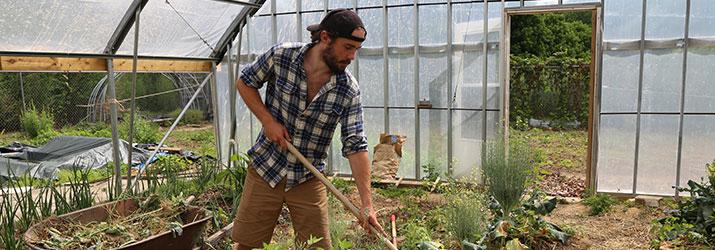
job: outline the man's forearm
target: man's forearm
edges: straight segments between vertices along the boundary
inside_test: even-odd
[[[356,153],[347,156],[352,170],[352,175],[355,179],[356,184],[359,192],[363,208],[372,207],[371,190],[371,173],[369,160],[368,156],[368,152],[365,151]]]
[[[274,118],[266,106],[261,99],[260,95],[257,89],[247,85],[240,78],[236,83],[236,87],[241,97],[244,101],[246,105],[249,109],[259,120],[263,125],[276,121]]]

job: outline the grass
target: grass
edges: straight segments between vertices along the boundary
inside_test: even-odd
[[[536,165],[541,168],[554,169],[566,169],[576,171],[585,169],[588,144],[588,132],[584,130],[573,130],[555,131],[533,128],[526,131],[514,130],[510,130],[510,141],[525,143],[535,150],[536,158]]]

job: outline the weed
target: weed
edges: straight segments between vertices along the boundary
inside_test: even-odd
[[[488,211],[484,203],[484,198],[479,192],[471,192],[467,190],[446,195],[448,202],[444,208],[444,212],[447,220],[446,229],[452,236],[456,237],[458,241],[467,240],[473,242],[477,242],[486,228]]]
[[[204,112],[198,109],[188,109],[184,114],[184,115],[179,123],[180,125],[191,124],[197,124],[201,123],[204,119]],[[177,109],[173,111],[172,111],[169,116],[175,119],[180,115],[181,109]]]
[[[423,189],[417,188],[402,188],[390,186],[386,188],[375,188],[375,191],[381,195],[387,198],[391,198],[391,199],[404,197],[409,198],[422,197],[427,193]]]
[[[582,202],[586,205],[590,207],[590,215],[600,215],[605,213],[609,211],[612,206],[618,202],[607,194],[595,194],[591,191],[586,193],[589,194],[584,198]]]
[[[487,157],[482,167],[489,194],[497,200],[502,210],[500,215],[507,216],[515,208],[519,205],[522,196],[526,188],[527,182],[532,175],[533,169],[533,153],[527,145],[515,141],[510,143],[507,148],[502,140],[497,139],[488,143],[487,148]],[[496,137],[501,139],[501,136]]]
[[[158,142],[159,138],[159,126],[145,119],[140,116],[136,116],[134,123],[133,143],[154,143]],[[119,125],[119,133],[121,138],[128,138],[130,124],[129,123],[129,119],[124,119]]]
[[[50,112],[44,111],[39,111],[33,104],[30,109],[22,114],[21,119],[21,123],[24,131],[30,136],[34,138],[41,134],[44,131],[53,130],[54,120],[53,116]]]

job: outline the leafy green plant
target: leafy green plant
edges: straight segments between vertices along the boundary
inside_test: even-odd
[[[418,244],[422,242],[428,242],[432,241],[431,235],[429,230],[423,226],[419,225],[417,221],[410,221],[402,227],[401,234],[405,237],[401,244],[401,249],[419,249]]]
[[[687,187],[677,187],[677,192],[689,192],[690,198],[682,198],[677,204],[677,208],[669,212],[669,215],[656,221],[654,229],[660,240],[673,241],[677,241],[675,245],[701,244],[711,247],[715,247],[715,161],[705,165],[708,173],[708,177],[698,182],[691,180],[687,181]]]
[[[423,180],[434,182],[437,178],[441,176],[442,171],[438,164],[432,161],[430,161],[430,162],[422,166],[423,173],[425,173],[425,175],[423,178]]]
[[[587,192],[586,196],[582,202],[590,208],[590,215],[600,215],[605,213],[609,211],[613,205],[618,202],[610,196],[606,194],[596,194],[592,192]]]
[[[532,175],[533,171],[533,160],[534,154],[527,145],[517,142],[513,142],[506,146],[502,140],[498,139],[492,141],[487,144],[487,156],[482,168],[488,192],[498,203],[502,210],[496,215],[507,217],[511,211],[519,205],[523,194],[527,187],[527,182]],[[496,138],[502,138],[500,135]]]
[[[140,116],[135,116],[134,124],[133,143],[157,143],[160,138],[159,130],[159,126],[145,119]],[[124,119],[119,125],[119,132],[121,138],[128,138],[129,130],[130,126],[129,119]]]
[[[487,230],[480,241],[474,244],[487,249],[500,249],[505,247],[508,249],[523,249],[532,246],[540,245],[546,242],[551,242],[556,241],[565,244],[571,236],[567,233],[556,224],[544,220],[543,216],[549,214],[556,206],[556,198],[545,199],[539,191],[534,191],[526,201],[518,209],[514,209],[507,217],[495,216],[487,228]],[[489,207],[493,214],[497,214],[503,211],[496,200],[492,200]]]
[[[21,122],[23,130],[30,136],[34,138],[41,134],[44,131],[48,131],[53,130],[54,122],[53,116],[50,112],[44,111],[40,111],[33,105],[31,105],[31,108],[23,113],[21,117]]]

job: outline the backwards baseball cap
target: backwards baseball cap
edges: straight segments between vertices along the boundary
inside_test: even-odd
[[[307,27],[307,30],[316,35],[318,32],[323,30],[335,36],[349,39],[360,42],[362,42],[366,39],[363,37],[352,36],[352,32],[357,28],[362,28],[367,36],[367,32],[359,16],[354,12],[348,9],[336,9],[329,12],[322,20],[320,24],[314,24]]]

